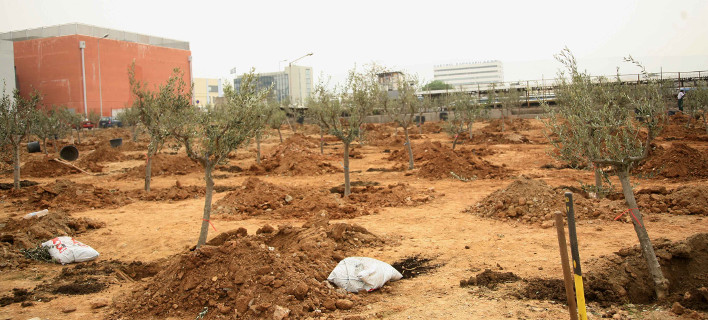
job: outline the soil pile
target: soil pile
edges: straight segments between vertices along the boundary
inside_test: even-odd
[[[413,144],[413,154],[416,165],[419,169],[416,174],[422,177],[433,179],[442,179],[454,177],[452,173],[457,176],[466,179],[472,179],[481,178],[486,179],[503,177],[507,175],[507,170],[502,167],[493,165],[468,151],[454,151],[450,148],[442,146],[441,142],[434,142],[427,141],[417,144]],[[401,166],[407,166],[408,160],[408,154],[406,148],[402,148],[392,152],[387,160],[402,162]]]
[[[87,210],[95,208],[115,208],[126,205],[132,202],[119,191],[106,189],[88,184],[77,183],[70,180],[59,179],[54,182],[43,186],[35,186],[14,191],[11,193],[13,205],[18,208],[34,211],[44,209],[48,209],[52,211],[58,210],[68,212],[74,212]]]
[[[153,157],[151,164],[151,176],[176,175],[184,175],[202,170],[201,165],[185,155],[174,155],[159,153]],[[139,166],[129,169],[121,178],[144,178],[146,163]],[[144,154],[138,159],[145,160],[145,156]]]
[[[176,201],[199,198],[205,196],[205,187],[195,186],[184,186],[178,181],[176,181],[175,186],[170,188],[165,188],[157,189],[151,188],[150,192],[146,192],[142,189],[138,190],[134,190],[126,192],[125,196],[130,199],[135,198],[145,201]]]
[[[668,212],[673,214],[690,215],[708,215],[708,185],[702,184],[696,185],[684,185],[670,191],[663,187],[640,189],[636,194],[638,206],[650,212],[657,213],[663,213]]]
[[[75,168],[63,164],[46,157],[40,158],[33,158],[26,162],[21,168],[21,172],[22,176],[25,176],[39,178],[45,178],[54,177],[81,172]]]
[[[111,162],[116,162],[125,159],[121,151],[123,146],[116,148],[111,147],[106,141],[106,145],[103,144],[96,149],[80,159],[78,163],[84,164],[88,163]]]
[[[679,113],[669,117],[669,123],[665,125],[657,139],[662,139],[667,141],[676,140],[708,141],[708,134],[705,129],[703,122],[697,119],[691,121],[691,126],[687,128],[686,124],[689,120],[689,116],[683,113]]]
[[[327,219],[307,223],[303,228],[282,225],[276,232],[271,226],[263,226],[256,235],[246,235],[245,229],[216,237],[220,239],[196,250],[179,255],[171,259],[163,270],[147,283],[134,291],[131,295],[116,302],[114,306],[116,311],[111,317],[118,320],[128,314],[133,318],[171,317],[191,318],[200,313],[204,313],[203,319],[237,318],[244,319],[269,318],[273,319],[314,317],[340,309],[349,309],[360,303],[360,297],[335,288],[325,278],[341,258],[346,257],[352,247],[360,245],[371,246],[379,245],[384,242],[360,226],[344,224],[329,225]]]
[[[469,207],[464,211],[475,213],[481,216],[498,219],[506,221],[515,220],[525,223],[540,225],[544,227],[551,227],[555,218],[554,213],[559,210],[565,215],[564,189],[554,189],[541,180],[535,180],[521,177],[504,188],[494,192],[475,205]],[[604,199],[595,201],[587,199],[576,193],[574,200],[575,215],[576,219],[599,219],[610,220],[627,208],[623,202]]]
[[[508,119],[503,122],[505,132],[508,131],[516,132],[529,130],[533,128],[532,127],[530,121],[526,119]],[[495,119],[490,121],[489,121],[488,125],[481,130],[484,132],[502,132],[502,119]]]
[[[73,218],[70,215],[60,211],[50,211],[47,215],[30,219],[24,219],[20,217],[9,218],[1,223],[5,226],[0,229],[0,269],[19,267],[31,262],[24,258],[18,250],[33,248],[46,241],[59,236],[75,236],[87,231],[104,227],[105,223],[86,218]]]
[[[320,154],[318,143],[301,135],[297,134],[287,139],[281,144],[277,146],[273,152],[269,156],[262,160],[260,165],[255,164],[249,169],[252,173],[259,174],[272,173],[288,175],[318,175],[343,171],[339,168],[334,166],[326,162],[329,158]]]
[[[642,174],[650,177],[657,176],[665,178],[682,179],[691,179],[704,178],[708,177],[708,153],[700,151],[689,146],[684,143],[675,142],[667,150],[660,147],[655,149],[652,156],[644,163],[639,167],[637,171]]]

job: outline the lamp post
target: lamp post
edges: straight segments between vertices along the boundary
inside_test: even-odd
[[[103,117],[102,89],[101,72],[100,51],[100,40],[108,37],[109,35],[107,32],[106,34],[102,36],[103,37],[97,39],[98,59],[98,64],[99,84],[99,90],[100,110],[100,116]]]

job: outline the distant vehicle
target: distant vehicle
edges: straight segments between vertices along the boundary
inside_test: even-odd
[[[101,117],[98,124],[99,128],[120,127],[122,127],[122,121],[116,118],[112,117]]]
[[[90,130],[94,128],[95,126],[92,122],[88,120],[84,120],[81,125],[82,127]]]

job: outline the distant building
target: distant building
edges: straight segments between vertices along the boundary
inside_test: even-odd
[[[479,86],[484,88],[491,83],[498,83],[503,82],[503,70],[501,61],[496,60],[471,63],[463,63],[434,66],[434,80],[439,80],[451,85],[457,89],[470,90],[474,90]]]
[[[194,104],[198,106],[203,107],[209,104],[214,105],[217,97],[223,97],[223,83],[221,79],[199,78],[194,78],[193,96]]]
[[[64,106],[78,113],[102,112],[103,116],[115,115],[122,109],[128,107],[133,103],[128,80],[128,69],[134,61],[136,79],[148,83],[149,88],[156,88],[167,80],[172,74],[174,68],[178,68],[184,73],[183,78],[188,85],[191,83],[191,55],[188,42],[75,23],[47,27],[0,33],[0,40],[13,41],[14,63],[17,81],[16,85],[22,96],[28,97],[33,90],[38,90],[43,96],[43,105],[48,106]]]
[[[0,91],[2,91],[4,85],[5,94],[12,96],[15,86],[16,79],[14,63],[14,55],[13,42],[0,40]]]
[[[402,81],[406,81],[405,75],[399,71],[394,71],[392,72],[385,72],[377,74],[379,84],[383,90],[388,92],[388,96],[391,98],[398,98],[398,91],[399,85]]]
[[[263,89],[272,87],[271,95],[275,97],[279,102],[288,101],[292,104],[299,106],[303,106],[307,98],[311,96],[313,85],[312,68],[310,67],[292,65],[292,66],[285,67],[284,71],[258,74],[258,88]],[[240,90],[242,77],[238,76],[234,81],[234,88],[236,91]]]

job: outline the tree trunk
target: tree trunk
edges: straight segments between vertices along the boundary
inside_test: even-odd
[[[48,155],[47,144],[46,145],[47,139],[45,136],[42,140],[43,150],[44,148],[44,154],[47,155]]]
[[[414,160],[413,153],[407,127],[404,127],[404,131],[406,144],[407,150],[409,157],[409,170],[413,170],[414,168]]]
[[[596,190],[597,198],[604,198],[604,194],[603,190],[602,179],[601,170],[595,164],[594,176],[595,174],[595,186]]]
[[[655,287],[655,292],[659,301],[663,300],[667,296],[669,283],[667,279],[663,275],[662,271],[656,256],[641,214],[638,208],[631,184],[630,184],[628,172],[630,168],[621,168],[618,172],[618,176],[621,183],[624,196],[629,209],[630,217],[634,226],[635,231],[638,237],[643,254],[647,262],[649,271],[653,279]]]
[[[261,148],[260,139],[260,135],[256,135],[255,140],[256,138],[257,150],[257,164],[260,165],[261,163]]]
[[[345,185],[344,196],[349,196],[351,192],[350,185],[349,161],[349,156],[350,142],[344,142],[343,166],[344,168]]]
[[[323,140],[323,130],[324,129],[320,128],[320,150],[322,155],[324,155],[323,148],[324,143]]]
[[[80,137],[80,129],[78,129],[76,130],[77,134],[77,143],[80,144],[81,144]]]
[[[500,131],[504,132],[505,130],[505,112],[504,108],[501,108],[501,118],[502,126],[501,124],[502,130]]]
[[[205,243],[206,243],[210,222],[211,204],[214,184],[213,179],[211,174],[212,168],[207,155],[205,162],[205,179],[206,183],[205,200],[202,223],[199,237],[198,242],[196,247],[198,248]]]
[[[54,140],[53,144],[54,150],[55,155],[58,152],[57,149],[58,144],[57,135],[55,135],[53,140]]]
[[[20,183],[20,141],[21,141],[19,137],[15,138],[14,137],[16,143],[15,144],[13,161],[14,169],[14,189],[19,190],[21,186]]]
[[[153,158],[153,156],[148,153],[146,155],[146,159],[145,180],[144,189],[146,192],[150,192],[151,174],[151,166]]]
[[[133,142],[137,142],[138,134],[138,127],[136,124],[132,129],[132,140]]]
[[[473,124],[472,121],[469,125],[469,135],[470,143],[472,143],[471,141],[473,138],[473,131],[472,133],[473,128]]]
[[[453,151],[455,150],[457,139],[458,141],[459,134],[456,134],[453,141],[452,149]]]
[[[277,129],[277,131],[279,135],[280,143],[284,143],[283,142],[282,134],[280,128],[279,126]]]

